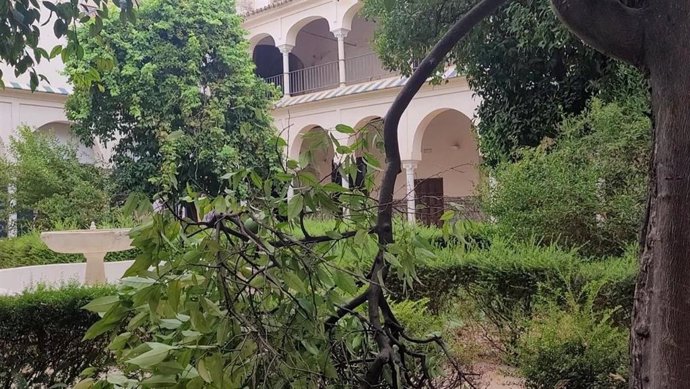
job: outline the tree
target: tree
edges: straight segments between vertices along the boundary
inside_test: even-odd
[[[690,320],[690,300],[687,296],[686,282],[690,277],[690,263],[687,259],[690,253],[690,209],[685,205],[690,193],[690,111],[687,107],[690,100],[690,78],[684,70],[690,58],[690,51],[686,50],[685,38],[690,32],[690,0],[631,0],[624,3],[617,0],[552,0],[552,4],[558,16],[571,31],[597,50],[636,66],[648,73],[651,89],[654,129],[647,211],[643,232],[643,250],[636,293],[632,331],[632,388],[675,388],[688,386],[690,380],[690,334],[685,327]],[[416,90],[409,90],[410,85],[425,82],[422,77],[430,75],[448,51],[434,50],[415,73],[396,101],[403,100],[399,106],[394,105],[386,118],[384,136],[387,140],[387,156],[390,146],[396,146],[394,137],[400,115]],[[447,42],[456,42],[465,32],[458,21],[435,47],[440,49]],[[503,2],[499,0],[484,0],[478,6],[500,6]],[[387,176],[393,181],[401,166],[387,169]]]
[[[613,0],[599,1],[584,0],[575,2],[553,0],[554,9],[561,19],[571,30],[594,48],[639,67],[648,73],[651,87],[654,127],[654,144],[650,171],[651,175],[639,279],[636,290],[632,337],[632,388],[678,388],[690,385],[690,334],[686,328],[690,318],[690,300],[687,296],[686,280],[690,277],[690,223],[690,211],[685,203],[690,194],[690,112],[687,108],[690,98],[690,78],[684,70],[690,56],[683,37],[690,33],[690,0],[637,1],[625,4]]]
[[[94,0],[87,6],[76,0],[63,1],[17,0],[0,2],[0,36],[4,40],[0,48],[0,63],[5,63],[14,69],[16,75],[25,74],[28,70],[30,77],[30,85],[33,91],[38,85],[39,80],[50,82],[34,68],[43,60],[50,60],[60,55],[63,61],[71,57],[82,58],[84,51],[76,37],[76,24],[94,20],[91,30],[94,36],[99,33],[103,20],[111,13],[109,0]],[[57,45],[51,48],[43,47],[40,42],[41,32],[40,26],[52,23],[54,35],[58,38],[65,36],[71,38],[67,45]],[[121,20],[134,19],[134,0],[114,0],[113,2],[119,11]],[[0,69],[0,88],[5,88],[2,79],[2,73]],[[98,68],[94,68],[95,75],[98,75]]]
[[[88,144],[96,138],[114,144],[114,181],[118,192],[143,191],[152,194],[159,188],[149,180],[159,175],[164,158],[168,158],[175,164],[179,186],[184,189],[188,185],[210,194],[220,193],[220,175],[241,166],[257,167],[264,177],[279,158],[280,152],[277,147],[268,108],[274,90],[255,76],[241,26],[232,1],[190,1],[153,0],[142,3],[137,13],[137,21],[127,24],[106,20],[99,39],[89,38],[93,24],[84,25],[77,35],[85,50],[84,59],[72,58],[65,66],[70,79],[78,85],[66,104],[68,116],[75,123],[73,129]],[[113,64],[92,85],[80,86],[104,58]],[[175,155],[163,156],[161,147],[171,133],[175,133],[175,147],[167,149]]]
[[[477,127],[484,162],[492,167],[502,161],[518,159],[520,147],[535,147],[546,137],[557,138],[559,125],[563,118],[582,111],[591,97],[612,83],[630,75],[620,69],[623,65],[586,46],[563,26],[551,12],[548,0],[529,0],[508,3],[490,18],[483,21],[456,47],[446,56],[446,61],[455,64],[467,78],[471,88],[482,99],[476,115],[480,118]],[[470,0],[457,1],[437,0],[413,1],[365,0],[365,14],[377,20],[375,46],[385,65],[405,73],[411,72],[409,61],[418,62],[455,20],[477,1]]]

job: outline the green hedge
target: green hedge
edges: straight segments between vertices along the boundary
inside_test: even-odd
[[[636,256],[632,252],[623,257],[592,261],[584,260],[573,251],[564,251],[552,246],[542,247],[532,243],[512,244],[495,238],[486,249],[473,249],[468,251],[461,247],[449,247],[437,250],[438,259],[418,265],[417,272],[420,283],[415,283],[414,288],[405,288],[400,280],[392,279],[386,285],[397,299],[429,299],[431,311],[440,310],[447,301],[458,293],[469,295],[488,318],[498,325],[507,324],[514,327],[522,318],[528,318],[537,299],[546,295],[557,293],[565,288],[580,289],[593,282],[601,284],[595,305],[599,310],[614,310],[614,323],[628,326],[631,315],[637,267]],[[520,333],[512,333],[511,338],[515,339]]]
[[[94,341],[82,342],[82,338],[86,330],[98,319],[97,315],[80,308],[95,298],[114,293],[111,287],[85,287],[69,286],[58,290],[39,289],[16,296],[0,296],[0,387],[47,387],[61,383],[71,385],[82,370],[90,366],[103,367],[107,365],[110,357],[102,352],[109,341],[105,338],[100,338]]]
[[[56,253],[51,250],[41,241],[39,233],[30,233],[14,238],[0,239],[0,269],[25,266],[42,265],[62,263],[78,263],[86,261],[82,254],[62,254]],[[137,251],[134,250],[120,252],[110,253],[106,256],[106,261],[121,261],[134,259]]]

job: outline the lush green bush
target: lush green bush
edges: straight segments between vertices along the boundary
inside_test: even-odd
[[[15,185],[17,207],[15,211],[21,214],[34,214],[31,220],[21,220],[20,230],[32,228],[53,228],[58,223],[68,223],[86,229],[92,221],[99,223],[108,219],[110,210],[109,205],[110,200],[106,190],[107,175],[105,171],[94,166],[80,163],[74,146],[61,144],[53,135],[24,127],[19,129],[19,136],[10,140],[10,153],[14,160],[10,167],[10,182]]]
[[[39,233],[33,232],[14,238],[10,238],[0,239],[0,268],[8,268],[26,266],[42,265],[64,263],[75,263],[86,262],[82,254],[64,254],[56,253],[48,248],[40,239]],[[106,256],[106,261],[116,261],[131,260],[136,257],[136,250],[110,253]]]
[[[48,387],[59,383],[72,384],[82,370],[90,366],[101,368],[108,364],[110,357],[103,352],[108,340],[103,338],[92,341],[82,341],[85,332],[99,317],[81,308],[93,299],[114,292],[110,287],[80,287],[72,286],[56,290],[40,289],[12,297],[4,296],[0,297],[0,387]]]
[[[557,303],[549,303],[541,307],[529,323],[528,329],[520,339],[518,346],[518,364],[526,379],[528,388],[538,389],[555,388],[586,389],[623,388],[627,387],[625,380],[628,368],[628,329],[615,326],[610,316],[610,311],[599,312],[594,309],[594,300],[591,295],[582,301],[582,297],[566,293],[568,300],[565,307]]]
[[[640,225],[646,191],[647,168],[650,140],[650,121],[640,108],[643,97],[633,97],[624,102],[603,104],[596,99],[585,114],[564,122],[562,130],[563,134],[554,146],[546,144],[541,147],[524,151],[523,157],[519,162],[503,164],[497,168],[495,174],[497,185],[493,188],[487,188],[484,198],[486,212],[496,218],[497,226],[504,236],[512,236],[525,242],[535,236],[544,244],[556,243],[567,248],[578,247],[580,254],[596,256],[620,255],[630,243],[636,241]]]

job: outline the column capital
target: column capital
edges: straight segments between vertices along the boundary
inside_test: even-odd
[[[294,48],[296,46],[289,44],[281,44],[283,45],[278,45],[277,47],[281,53],[286,54],[290,53]]]
[[[338,28],[331,30],[331,31],[335,37],[339,39],[343,39],[347,37],[350,30],[345,28]]]
[[[416,160],[403,160],[402,163],[403,168],[407,170],[412,169],[412,170],[416,169],[420,161]]]

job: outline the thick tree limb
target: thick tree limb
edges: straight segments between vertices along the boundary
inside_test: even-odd
[[[389,109],[384,119],[384,142],[387,166],[383,178],[380,192],[377,228],[380,244],[387,244],[392,242],[392,229],[393,195],[397,176],[401,171],[401,163],[398,139],[398,128],[401,117],[416,94],[456,44],[476,25],[509,0],[482,0],[453,25],[435,46],[415,71],[398,95]]]
[[[624,5],[618,0],[550,0],[556,13],[562,22],[583,41],[597,50],[603,53],[631,63],[638,67],[643,65],[644,51],[644,30],[641,10]]]
[[[378,353],[373,361],[369,365],[364,378],[363,387],[368,388],[378,386],[382,376],[384,366],[396,358],[391,343],[391,339],[384,330],[380,316],[382,300],[385,305],[381,283],[386,277],[388,266],[383,255],[387,245],[393,242],[392,218],[393,214],[393,195],[397,176],[401,170],[401,162],[398,138],[398,128],[401,117],[416,94],[453,48],[471,29],[508,0],[482,0],[453,25],[433,48],[412,75],[398,95],[384,118],[384,142],[387,165],[381,186],[376,230],[381,247],[372,267],[369,277],[370,285],[367,296],[369,321],[374,331],[374,337],[378,347]],[[393,315],[387,321],[398,324]]]

